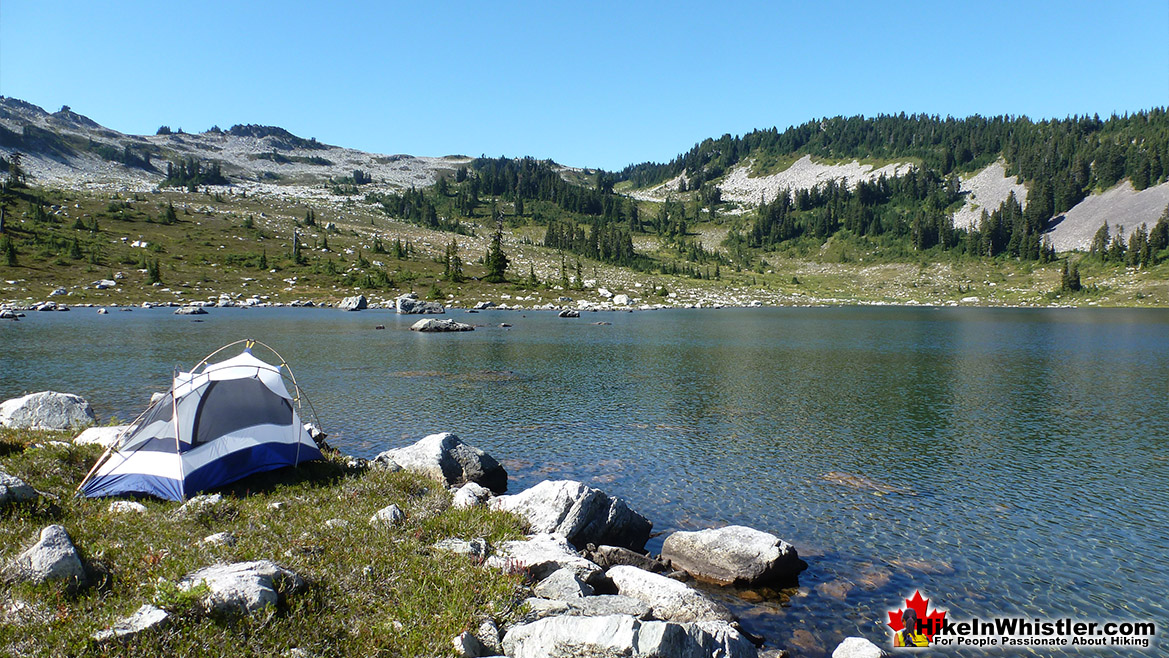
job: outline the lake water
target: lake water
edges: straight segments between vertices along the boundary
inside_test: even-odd
[[[739,523],[770,531],[796,545],[810,565],[789,602],[735,603],[746,623],[802,656],[824,655],[802,630],[829,651],[847,634],[887,643],[886,613],[918,589],[953,618],[1011,616],[1168,621],[1169,548],[1169,312],[1161,310],[1042,310],[822,308],[588,313],[572,321],[547,312],[488,312],[454,317],[487,325],[465,334],[423,335],[407,331],[414,319],[382,311],[351,313],[319,309],[213,309],[199,322],[165,311],[32,313],[21,322],[0,322],[0,399],[47,388],[81,394],[92,402],[101,418],[133,418],[155,390],[165,390],[175,367],[187,368],[226,342],[248,337],[270,344],[288,360],[336,448],[365,457],[439,431],[451,431],[506,462],[515,493],[545,478],[575,478],[625,498],[664,532]],[[1156,647],[1116,654],[1155,655]]]

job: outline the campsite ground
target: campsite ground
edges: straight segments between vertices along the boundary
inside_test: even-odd
[[[0,429],[0,467],[46,494],[37,501],[0,509],[0,557],[6,562],[32,543],[45,525],[63,524],[78,548],[93,582],[78,592],[58,585],[12,585],[0,597],[0,655],[41,656],[84,655],[281,656],[298,647],[313,656],[442,655],[449,652],[452,637],[490,617],[502,621],[513,613],[523,579],[432,548],[440,539],[485,537],[491,544],[521,536],[521,523],[512,515],[480,508],[451,509],[449,493],[441,486],[418,475],[349,468],[338,453],[299,469],[247,480],[225,494],[223,502],[193,514],[179,514],[180,503],[143,499],[145,513],[110,513],[108,500],[75,499],[72,492],[101,452],[96,446],[73,446],[70,433]],[[176,590],[175,584],[188,572],[214,563],[270,559],[306,578],[310,587],[280,607],[254,616],[228,619],[198,615],[196,597]],[[175,624],[125,645],[100,646],[89,638],[148,602],[171,610]],[[369,517],[392,502],[406,511],[406,522],[392,528],[371,528]],[[238,538],[233,546],[201,543],[207,535],[226,531]]]

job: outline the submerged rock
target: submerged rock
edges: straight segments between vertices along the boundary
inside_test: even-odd
[[[74,429],[95,423],[95,415],[89,403],[79,396],[51,391],[44,391],[7,400],[0,404],[0,426],[14,428],[40,430],[57,430]]]
[[[539,533],[560,533],[580,549],[590,543],[613,545],[639,551],[643,549],[653,527],[650,521],[630,508],[623,500],[575,481],[562,480],[558,481],[544,481],[529,489],[514,495],[497,497],[489,502],[491,508],[516,513],[528,520],[533,531]]]
[[[848,637],[838,645],[831,655],[831,658],[880,658],[886,654],[880,647],[865,638],[857,637]]]
[[[478,448],[465,444],[453,433],[441,433],[428,436],[412,445],[382,452],[374,460],[378,462],[392,462],[409,471],[417,472],[450,485],[462,486],[468,482],[474,482],[500,494],[507,489],[507,472],[493,457]]]
[[[702,530],[694,532],[675,532],[664,540],[661,557],[676,569],[681,569],[700,580],[721,585],[750,586],[771,584],[793,578],[808,565],[799,558],[794,548],[774,535],[743,526],[728,526],[723,528]]]

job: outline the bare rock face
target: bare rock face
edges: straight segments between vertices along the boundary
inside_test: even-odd
[[[624,501],[575,481],[563,480],[559,481],[544,481],[518,494],[491,499],[489,507],[515,513],[527,519],[533,531],[539,533],[560,533],[579,549],[591,543],[617,546],[639,551],[643,549],[653,527],[650,521],[630,508]]]
[[[505,469],[490,455],[479,449],[464,443],[453,433],[442,433],[427,436],[413,445],[383,452],[374,459],[378,462],[394,462],[409,471],[418,472],[447,484],[461,486],[469,482],[475,482],[497,493],[507,491],[507,474]]]
[[[92,427],[86,429],[73,439],[74,445],[86,445],[95,444],[107,448],[114,444],[129,425],[116,425],[118,426]]]
[[[95,415],[89,403],[79,396],[51,391],[45,391],[7,400],[0,404],[0,426],[6,427],[39,430],[59,430],[72,429],[89,425],[95,422]]]
[[[547,599],[564,600],[581,599],[594,594],[594,588],[580,580],[572,570],[563,568],[554,572],[534,586],[533,592],[536,596]]]
[[[726,622],[681,623],[662,621],[642,621],[626,614],[596,617],[574,616],[549,617],[515,627],[508,631],[503,642],[506,654],[512,658],[612,658],[618,656],[634,658],[755,658],[757,654],[755,647]]]
[[[774,535],[743,526],[728,526],[723,528],[688,532],[676,532],[667,537],[662,547],[662,558],[670,563],[673,568],[683,570],[700,580],[721,585],[752,586],[769,584],[793,578],[807,566],[799,557],[794,548]]]
[[[714,621],[734,622],[735,616],[725,607],[685,584],[661,575],[652,573],[630,566],[615,566],[605,573],[616,586],[619,594],[641,600],[650,606],[654,616],[660,619],[679,622]]]
[[[268,560],[212,565],[188,574],[178,585],[180,590],[188,591],[204,583],[209,590],[203,601],[207,609],[226,614],[251,614],[259,611],[269,605],[276,605],[280,597],[300,590],[305,586],[305,581],[295,573]]]
[[[86,581],[86,573],[78,553],[64,527],[57,525],[52,525],[42,529],[38,542],[11,561],[5,569],[6,575],[13,580],[26,582],[41,583],[52,581],[64,581],[79,585]]]

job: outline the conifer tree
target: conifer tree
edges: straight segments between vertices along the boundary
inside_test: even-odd
[[[497,227],[490,244],[485,260],[485,265],[488,270],[484,280],[491,283],[500,283],[506,281],[505,273],[508,266],[509,260],[502,248],[502,215],[497,214]]]

